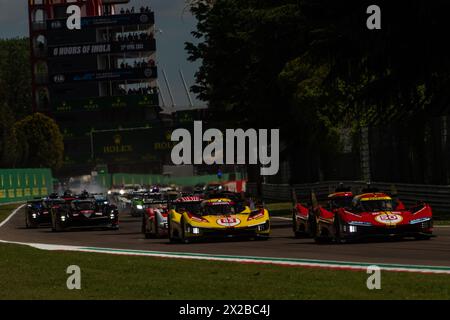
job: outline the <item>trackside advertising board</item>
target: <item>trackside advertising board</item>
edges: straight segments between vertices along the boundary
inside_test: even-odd
[[[5,203],[29,200],[38,197],[43,197],[53,192],[53,177],[50,169],[2,169],[0,172],[0,203]]]

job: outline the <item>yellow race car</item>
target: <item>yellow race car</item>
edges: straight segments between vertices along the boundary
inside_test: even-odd
[[[184,197],[178,199],[172,203],[172,207],[169,213],[168,225],[169,231],[169,238],[171,242],[179,241],[186,243],[199,239],[226,238],[240,237],[254,239],[268,239],[270,234],[270,220],[268,211],[263,208],[252,211],[249,206],[245,205],[240,201],[232,200],[228,198],[219,198],[204,200],[198,197]]]

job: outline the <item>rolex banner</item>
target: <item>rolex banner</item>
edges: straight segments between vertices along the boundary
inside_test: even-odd
[[[93,132],[93,155],[96,160],[103,161],[125,162],[130,161],[159,161],[166,157],[170,157],[171,152],[176,143],[171,141],[171,136],[174,128],[166,127],[156,127],[154,128],[131,129],[112,131],[105,131]]]
[[[141,95],[119,96],[113,97],[102,97],[87,99],[82,99],[66,101],[56,101],[52,103],[52,110],[59,113],[85,111],[97,111],[110,109],[129,108],[137,107],[146,108],[153,108],[159,106],[158,94]]]

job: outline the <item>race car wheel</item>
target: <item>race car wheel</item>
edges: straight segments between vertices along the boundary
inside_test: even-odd
[[[63,228],[59,219],[57,219],[56,215],[53,215],[52,218],[52,231],[55,232],[59,232],[63,231]]]
[[[315,215],[314,214],[310,214],[308,220],[309,228],[308,226],[309,235],[314,238],[317,234],[317,220]]]
[[[161,236],[160,233],[158,222],[158,220],[156,216],[154,218],[154,231],[153,229],[155,237],[158,238]]]
[[[342,229],[341,231],[342,225],[342,224],[338,215],[336,215],[335,218],[334,229],[335,227],[334,240],[336,244],[340,244],[343,243],[343,240],[341,236]]]
[[[322,244],[329,243],[332,241],[332,238],[329,233],[328,228],[325,228],[325,227],[318,224],[317,229],[317,233],[314,239],[316,243]]]
[[[152,234],[153,233],[149,232],[148,227],[148,218],[146,217],[144,217],[143,222],[143,232],[144,234],[146,239],[150,239],[152,238]]]
[[[175,243],[176,241],[176,240],[173,235],[172,226],[170,216],[168,218],[168,229],[169,239],[170,243]]]
[[[55,218],[53,213],[52,215],[51,218],[51,226],[52,232],[56,232]]]
[[[186,244],[189,243],[189,239],[187,239],[185,234],[186,232],[186,227],[185,223],[184,218],[182,218],[181,222],[180,226],[181,224],[181,236],[180,238],[181,242]]]
[[[295,211],[293,212],[292,221],[292,225],[295,238],[301,238],[302,235],[298,230],[296,215]]]
[[[28,214],[26,214],[25,219],[25,224],[27,229],[32,229],[37,228],[37,224],[33,222],[31,222]]]

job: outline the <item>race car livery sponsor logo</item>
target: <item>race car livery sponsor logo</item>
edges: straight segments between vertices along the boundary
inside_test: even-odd
[[[241,224],[241,220],[236,218],[228,217],[226,218],[221,218],[217,220],[217,224],[221,226],[228,227],[233,227],[238,225]]]
[[[380,223],[388,225],[395,225],[403,221],[403,217],[402,216],[398,214],[388,213],[382,213],[375,217],[375,220]]]
[[[393,200],[389,197],[368,197],[366,198],[361,198],[361,201],[372,201],[387,200]]]

